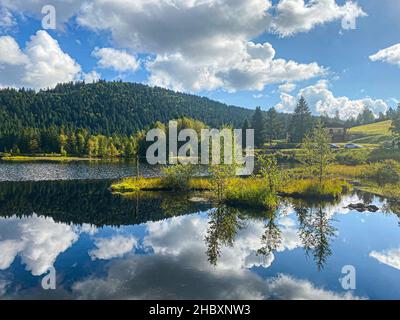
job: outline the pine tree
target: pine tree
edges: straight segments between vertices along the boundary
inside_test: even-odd
[[[306,101],[303,95],[299,100],[297,104],[296,108],[291,120],[291,124],[289,129],[291,141],[296,143],[301,142],[304,138],[310,131],[312,128],[312,116],[310,110]]]
[[[252,120],[252,127],[254,130],[255,139],[254,140],[256,149],[257,148],[261,148],[263,147],[266,140],[265,135],[265,119],[260,107],[257,107]]]
[[[249,129],[251,129],[250,123],[249,123],[248,119],[245,119],[245,120],[242,126],[242,145],[245,146],[247,145],[246,135],[246,131]]]
[[[369,124],[374,122],[375,121],[375,117],[373,113],[369,108],[365,107],[362,113],[358,116],[357,120],[359,124]]]
[[[266,116],[266,137],[268,140],[270,144],[272,144],[272,140],[277,139],[281,130],[282,130],[282,124],[279,118],[279,116],[275,108],[272,108],[267,111]]]

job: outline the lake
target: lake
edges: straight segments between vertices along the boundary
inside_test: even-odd
[[[112,195],[109,190],[110,181],[130,174],[133,167],[126,164],[2,164],[0,169],[0,298],[5,299],[319,299],[400,299],[400,203],[379,198],[363,193],[355,193],[333,203],[312,203],[292,200],[283,201],[276,212],[253,211],[222,206],[217,209],[199,194],[142,193],[128,198]],[[380,209],[377,213],[358,212],[345,208],[350,204],[360,202],[376,205]],[[56,274],[56,290],[43,290],[41,283],[52,265]],[[341,279],[347,275],[348,270],[354,271],[355,290],[346,290]]]
[[[117,179],[136,175],[136,163],[127,161],[87,161],[57,162],[36,161],[34,162],[5,162],[0,161],[0,181],[41,181],[45,180],[49,181],[60,180],[82,180],[105,179]],[[142,176],[152,176],[159,173],[159,168],[141,164],[139,168]]]

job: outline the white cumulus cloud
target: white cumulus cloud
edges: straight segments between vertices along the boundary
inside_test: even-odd
[[[118,257],[122,257],[126,254],[132,251],[137,244],[137,240],[132,237],[126,237],[118,235],[110,238],[99,238],[94,241],[97,248],[89,252],[89,254],[94,261],[96,259],[107,260]]]
[[[111,32],[115,44],[121,47],[129,48],[135,52],[154,55],[156,57],[144,65],[150,73],[149,84],[161,86],[183,91],[196,91],[222,89],[230,91],[243,90],[261,90],[268,84],[289,81],[301,81],[321,75],[325,70],[316,63],[303,64],[298,62],[275,58],[275,51],[269,43],[254,43],[250,41],[270,28],[272,18],[269,11],[272,7],[271,1],[261,0],[235,1],[223,0],[176,0],[172,2],[159,0],[145,1],[121,1],[104,0],[100,1],[90,1],[83,5],[77,19],[79,24],[93,30],[107,30]]]
[[[374,258],[380,262],[380,263],[385,264],[393,268],[400,270],[400,248],[396,248],[388,250],[380,252],[374,251],[373,251],[368,255],[373,258]]]
[[[367,106],[377,117],[380,112],[386,112],[388,105],[383,99],[375,99],[368,97],[361,99],[355,99],[353,100],[345,96],[337,97],[334,94],[329,88],[329,82],[326,80],[320,80],[314,85],[309,86],[300,90],[297,96],[290,95],[285,93],[281,93],[281,102],[276,107],[278,110],[286,112],[293,112],[296,105],[297,100],[302,96],[306,99],[313,114],[322,114],[334,117],[337,111],[342,119],[348,119],[352,117],[357,117]]]
[[[96,48],[91,55],[99,59],[98,66],[102,68],[109,68],[119,72],[125,72],[129,71],[133,72],[137,70],[140,66],[140,62],[136,58],[135,56],[131,55],[125,51],[113,49],[114,48]]]
[[[313,0],[309,1],[299,0],[280,0],[276,7],[276,15],[271,29],[282,36],[290,36],[300,32],[308,32],[316,26],[338,20],[344,19],[351,20],[366,16],[366,14],[358,4],[350,1],[341,6],[337,4],[335,0]]]
[[[126,48],[134,54],[147,54],[152,59],[144,64],[149,74],[149,84],[167,87],[177,90],[194,92],[199,91],[221,89],[233,92],[239,90],[263,90],[268,84],[281,84],[285,82],[297,82],[318,77],[327,70],[315,62],[290,61],[276,56],[275,51],[269,43],[253,43],[252,40],[269,31],[277,32],[282,36],[308,31],[319,25],[350,16],[357,17],[365,15],[361,8],[355,3],[350,2],[339,6],[335,0],[315,0],[307,2],[300,0],[282,0],[273,6],[270,0],[252,0],[242,1],[220,0],[176,0],[172,1],[158,0],[142,0],[138,1],[120,0],[106,0],[60,1],[54,3],[60,13],[59,20],[63,23],[75,15],[77,24],[93,31],[106,31],[110,33],[115,48]],[[139,63],[135,57],[123,51],[112,48],[97,49],[94,54],[99,60],[99,67],[113,69],[119,72],[138,70]],[[5,8],[14,12],[37,15],[45,2],[41,0],[0,0]]]
[[[15,25],[16,23],[16,22],[11,12],[7,8],[3,7],[1,7],[0,10],[0,30],[3,29],[7,29]]]
[[[96,71],[92,71],[82,76],[84,77],[84,81],[87,83],[97,82],[101,78],[101,74]]]
[[[378,61],[385,62],[391,64],[398,65],[400,68],[400,43],[381,50],[375,54],[370,56],[370,60],[375,62]]]
[[[112,262],[105,277],[92,277],[86,280],[76,282],[72,288],[75,297],[83,299],[226,299],[346,299],[358,299],[350,293],[338,293],[317,287],[308,280],[297,279],[288,275],[278,275],[267,279],[263,279],[248,269],[255,266],[269,267],[274,259],[273,254],[263,258],[256,255],[256,251],[261,245],[261,237],[264,231],[263,221],[253,220],[248,221],[245,228],[238,230],[233,246],[221,246],[221,256],[216,267],[211,266],[207,260],[204,240],[209,224],[209,219],[201,215],[191,215],[189,216],[177,217],[162,221],[147,223],[147,234],[144,239],[144,248],[150,248],[151,255],[131,255],[122,260]],[[294,221],[286,217],[278,222],[282,225],[282,244],[278,251],[293,250],[301,245]]]
[[[9,36],[0,37],[0,86],[4,87],[8,86],[13,87],[27,87],[36,89],[45,88],[52,88],[58,83],[79,80],[82,76],[80,65],[66,53],[62,51],[57,41],[50,36],[46,31],[39,31],[27,41],[25,49],[21,49],[14,39]]]
[[[290,83],[286,83],[281,85],[280,84],[279,89],[280,91],[285,93],[289,93],[295,90],[297,86],[295,85],[297,84]]]
[[[33,215],[32,217],[20,219],[16,218],[4,219],[0,219],[0,270],[5,270],[9,268],[18,254],[21,257],[22,263],[26,265],[26,269],[36,276],[46,273],[50,267],[54,264],[58,255],[70,248],[74,242],[78,240],[78,236],[71,226],[54,222],[52,218],[44,218]]]

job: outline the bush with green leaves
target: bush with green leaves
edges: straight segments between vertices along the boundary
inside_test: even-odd
[[[284,172],[278,164],[278,161],[276,155],[263,155],[259,157],[258,161],[260,168],[260,172],[262,177],[266,183],[268,187],[271,194],[276,194],[277,190],[284,182],[286,178]]]
[[[372,180],[378,184],[379,186],[383,186],[389,184],[396,184],[400,183],[400,166],[399,162],[392,160],[383,161],[369,165],[371,166],[366,171],[364,175],[365,178]]]
[[[167,167],[163,169],[163,184],[164,186],[173,190],[189,190],[190,186],[190,179],[196,175],[197,170],[196,166],[189,164],[178,164]]]
[[[331,138],[327,132],[322,122],[318,121],[311,133],[307,135],[303,141],[302,145],[304,152],[304,154],[301,161],[307,170],[314,176],[318,178],[320,187],[322,187],[324,179],[326,178],[327,173],[327,169],[329,165],[333,160],[334,156],[332,151],[329,145]]]
[[[366,150],[345,150],[339,152],[335,155],[335,159],[337,163],[345,165],[359,165],[366,164],[368,160],[370,153],[370,151]]]
[[[227,186],[231,178],[235,177],[236,173],[236,165],[230,165],[220,164],[218,165],[214,165],[210,166],[209,171],[211,179],[210,178],[211,184],[211,190],[215,196],[218,202],[223,202],[225,199]]]

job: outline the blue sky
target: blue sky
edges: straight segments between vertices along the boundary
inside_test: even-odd
[[[0,87],[30,87],[37,89],[52,87],[58,82],[84,79],[90,81],[97,78],[147,83],[205,96],[230,104],[251,108],[259,105],[264,109],[274,107],[283,112],[291,112],[299,96],[304,94],[314,113],[334,115],[338,110],[342,118],[356,116],[365,106],[372,109],[376,114],[396,105],[399,98],[400,52],[400,2],[390,0],[360,0],[356,3],[342,0],[275,0],[271,2],[267,0],[230,1],[226,0],[77,0],[73,1],[49,0],[0,0]],[[41,9],[49,4],[56,8],[57,30],[43,30]],[[343,18],[356,23],[356,29],[346,30],[342,28]]]

